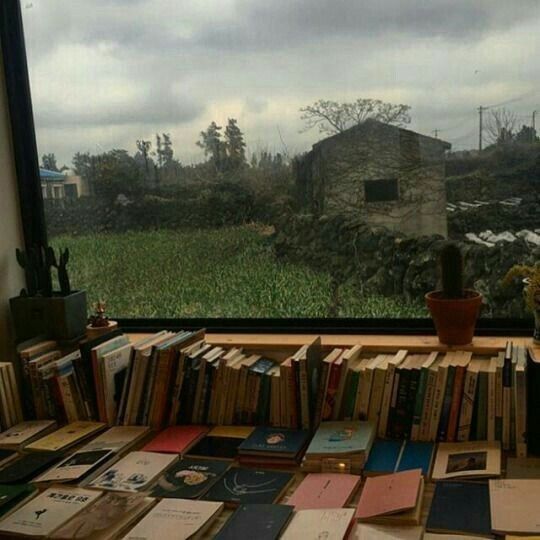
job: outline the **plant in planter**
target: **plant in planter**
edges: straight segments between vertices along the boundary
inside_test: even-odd
[[[506,274],[502,281],[503,286],[508,286],[515,281],[516,277],[520,279],[524,285],[523,292],[524,297],[527,308],[533,313],[535,321],[535,326],[533,338],[535,344],[540,344],[540,262],[531,266],[523,265],[514,265]]]
[[[84,336],[87,312],[85,291],[72,291],[67,268],[69,260],[69,249],[60,250],[58,260],[52,247],[43,248],[35,247],[25,252],[17,248],[16,253],[17,260],[25,272],[26,286],[17,297],[10,299],[10,306],[17,342],[43,334],[60,341],[70,341]],[[57,272],[60,291],[53,291],[52,268]]]
[[[442,249],[439,256],[442,289],[430,292],[426,296],[426,303],[433,319],[440,342],[447,345],[463,345],[471,343],[473,338],[476,324],[482,302],[482,297],[480,293],[464,287],[463,262],[461,251],[457,245],[449,242]]]

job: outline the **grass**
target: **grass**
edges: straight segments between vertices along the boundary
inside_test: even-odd
[[[73,288],[87,289],[90,305],[99,299],[106,300],[108,314],[113,317],[209,317],[246,317],[253,318],[272,317],[327,317],[330,309],[330,275],[301,265],[279,261],[275,258],[268,238],[256,227],[245,226],[211,230],[130,232],[119,234],[95,234],[74,237],[66,236],[57,237],[51,242],[57,247],[68,247],[70,251],[69,269]],[[345,285],[340,290],[342,317],[413,317],[426,315],[421,305],[406,304],[400,297],[388,298],[375,296],[363,297],[351,286]]]

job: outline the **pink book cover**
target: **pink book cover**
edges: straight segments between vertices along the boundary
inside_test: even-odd
[[[421,468],[387,475],[367,478],[358,503],[356,514],[356,519],[367,519],[372,517],[402,512],[409,510],[415,507],[417,502],[419,492],[421,485]]]
[[[286,504],[294,506],[296,511],[300,510],[319,509],[332,509],[344,507],[351,498],[360,484],[361,477],[356,475],[333,473],[325,474],[312,473],[307,475],[294,492],[289,499]]]
[[[184,426],[172,426],[165,429],[141,449],[144,451],[182,454],[186,452],[208,432],[207,426],[186,425]]]

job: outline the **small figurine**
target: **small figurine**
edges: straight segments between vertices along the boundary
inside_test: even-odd
[[[87,334],[88,338],[93,338],[105,333],[117,327],[117,322],[109,320],[109,318],[105,315],[106,307],[106,301],[100,300],[92,305],[96,313],[88,318]]]

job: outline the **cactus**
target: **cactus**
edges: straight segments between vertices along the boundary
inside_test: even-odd
[[[62,252],[61,250],[60,253],[59,262],[57,267],[59,284],[61,289],[62,295],[66,296],[70,294],[71,290],[69,276],[67,270],[67,264],[69,261],[69,249],[67,248]]]
[[[463,266],[463,260],[460,248],[455,243],[447,243],[440,252],[440,263],[442,283],[442,289],[444,298],[451,299],[459,299],[465,297],[464,287]]]

